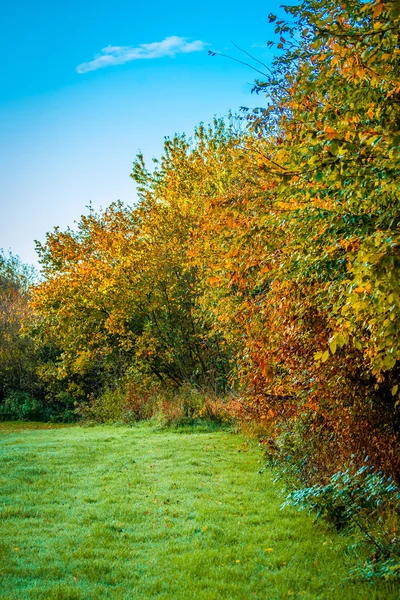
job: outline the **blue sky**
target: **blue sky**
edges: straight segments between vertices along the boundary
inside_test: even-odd
[[[190,133],[200,121],[210,122],[214,115],[222,116],[242,105],[253,106],[263,101],[250,95],[251,84],[257,74],[236,63],[217,57],[209,58],[206,50],[211,49],[243,58],[233,46],[232,41],[266,62],[270,62],[272,53],[264,47],[266,41],[274,37],[273,26],[268,24],[268,13],[277,11],[278,2],[252,3],[229,1],[195,3],[181,2],[121,2],[114,4],[100,0],[93,2],[71,0],[67,3],[16,0],[2,3],[0,8],[1,50],[2,57],[0,93],[0,248],[10,249],[26,262],[35,263],[34,239],[45,240],[45,233],[57,225],[63,229],[74,224],[90,201],[96,210],[118,199],[132,205],[136,197],[134,184],[129,176],[136,153],[141,150],[148,161],[161,153],[164,137],[179,132]]]

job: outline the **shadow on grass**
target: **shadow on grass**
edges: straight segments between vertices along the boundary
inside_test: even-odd
[[[48,422],[26,421],[5,421],[0,423],[0,433],[11,433],[26,430],[36,430],[57,429],[71,427],[76,426],[76,424],[66,423],[52,423]]]

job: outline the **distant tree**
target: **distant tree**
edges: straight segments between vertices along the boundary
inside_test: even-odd
[[[0,400],[11,391],[22,391],[34,394],[38,385],[35,367],[34,349],[32,340],[21,335],[22,321],[27,318],[29,310],[28,305],[29,301],[30,287],[37,277],[35,269],[22,263],[19,257],[11,254],[6,255],[2,250],[0,256]]]

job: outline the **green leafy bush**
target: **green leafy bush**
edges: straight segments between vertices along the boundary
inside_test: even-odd
[[[69,423],[76,421],[75,405],[77,404],[76,398],[66,391],[64,392],[60,392],[56,394],[52,402],[47,402],[43,410],[43,420],[52,422]]]
[[[40,401],[34,398],[28,392],[11,391],[4,399],[0,405],[0,420],[18,420],[22,421],[39,420],[42,416],[42,405]]]
[[[88,422],[101,423],[114,423],[122,420],[123,416],[126,412],[126,398],[123,390],[114,390],[108,389],[101,394],[98,398],[92,398],[86,403],[80,404],[75,411],[77,416]]]
[[[303,506],[313,511],[317,511],[317,518],[323,516],[333,523],[337,529],[341,529],[353,523],[358,523],[366,514],[378,516],[389,504],[400,508],[400,494],[398,488],[393,479],[375,471],[373,466],[364,465],[354,472],[350,468],[336,473],[331,477],[326,485],[316,485],[291,492],[288,496],[285,505],[289,504],[299,507]]]
[[[383,577],[387,578],[400,576],[400,539],[399,535],[400,513],[400,494],[399,489],[391,477],[387,477],[381,472],[377,472],[374,467],[366,464],[358,469],[350,468],[338,472],[331,476],[325,485],[315,485],[294,490],[288,494],[283,506],[294,506],[301,510],[315,511],[317,519],[323,517],[339,530],[346,529],[356,534],[359,542],[361,533],[362,543],[368,546],[369,556],[363,565],[353,570],[351,574],[367,578]]]

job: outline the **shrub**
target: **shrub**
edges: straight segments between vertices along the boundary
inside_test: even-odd
[[[0,406],[0,420],[18,420],[22,421],[37,420],[42,417],[42,405],[40,401],[32,397],[29,393],[25,392],[11,391],[5,398]]]
[[[77,420],[76,419],[75,406],[77,402],[76,398],[68,392],[60,392],[54,396],[54,400],[50,403],[46,403],[43,412],[43,418],[45,421],[65,423],[71,423]]]
[[[399,535],[400,515],[400,492],[392,478],[376,471],[374,467],[364,464],[361,468],[355,469],[350,467],[331,476],[325,485],[315,485],[298,489],[289,493],[283,506],[289,505],[316,513],[317,518],[323,517],[339,530],[346,529],[354,533],[361,533],[363,543],[369,548],[369,556],[363,565],[353,570],[351,574],[370,579],[376,577],[400,577],[400,539]]]
[[[304,412],[297,420],[289,420],[274,431],[266,427],[260,443],[267,457],[267,465],[274,467],[278,478],[283,480],[288,494],[283,506],[290,505],[300,510],[307,510],[330,523],[338,530],[344,530],[351,534],[352,543],[363,548],[362,554],[368,557],[350,575],[368,579],[381,577],[388,578],[400,575],[400,543],[399,539],[400,521],[400,494],[395,480],[382,469],[372,465],[377,457],[376,453],[372,458],[360,458],[359,452],[351,454],[351,445],[346,458],[343,442],[326,427],[315,427],[317,416]],[[334,469],[338,454],[345,468]],[[373,446],[365,431],[365,445]]]
[[[75,413],[85,421],[99,423],[113,423],[122,420],[122,417],[126,411],[126,400],[124,390],[113,390],[109,389],[105,391],[97,398],[92,397],[87,403],[83,403],[76,408]]]
[[[125,398],[126,402],[125,408],[125,412],[122,416],[122,420],[126,422],[135,421],[140,421],[150,419],[158,410],[158,406],[160,398],[160,385],[152,382],[147,385],[141,384],[135,380],[130,380],[126,386]]]
[[[159,403],[159,393],[158,386],[152,385],[147,387],[142,386],[133,379],[127,381],[118,388],[114,389],[107,389],[98,398],[92,397],[88,402],[80,404],[75,410],[75,414],[84,420],[97,423],[111,423],[122,422],[127,424],[151,418],[157,411],[157,407]]]
[[[229,401],[221,399],[210,393],[199,389],[188,384],[183,385],[178,389],[166,386],[149,379],[141,380],[136,376],[131,376],[117,390],[108,389],[97,398],[92,397],[87,403],[81,404],[75,409],[75,414],[86,421],[100,423],[113,423],[118,422],[129,423],[156,418],[160,426],[177,427],[207,422],[219,426],[232,424],[233,417],[229,408]]]
[[[188,425],[194,425],[206,422],[210,424],[220,426],[231,425],[234,420],[233,414],[229,409],[229,399],[223,399],[206,390],[202,390],[186,383],[177,390],[164,393],[160,403],[161,413],[161,418],[165,426],[173,426],[178,427]]]

